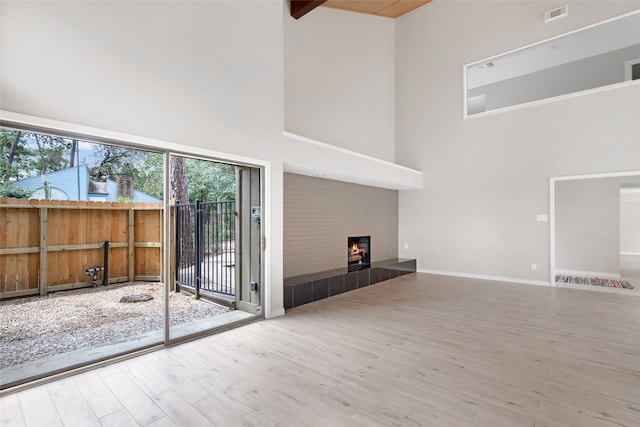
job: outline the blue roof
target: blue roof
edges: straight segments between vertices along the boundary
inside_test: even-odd
[[[81,201],[90,201],[90,195],[89,190],[90,177],[88,169],[86,165],[79,166],[45,174],[43,178],[47,181],[52,199],[72,200]],[[42,176],[37,176],[20,180],[13,183],[15,187],[37,192],[34,198],[43,198],[43,191],[44,185]],[[98,195],[107,197],[104,201],[112,202],[117,200],[117,187],[116,182],[107,179],[107,193]],[[134,189],[133,199],[142,202],[161,202],[162,200],[142,192]]]

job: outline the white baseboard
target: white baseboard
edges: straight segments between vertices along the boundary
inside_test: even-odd
[[[269,319],[285,315],[285,309],[283,308],[279,308],[281,309],[279,309],[271,311],[268,315],[264,316]]]
[[[621,277],[620,273],[595,272],[591,271],[571,270],[559,269],[555,270],[556,275],[579,276],[605,278],[620,279]]]
[[[640,256],[640,252],[620,252],[620,255],[625,256]]]
[[[484,280],[493,281],[513,283],[532,285],[541,286],[552,286],[549,282],[545,281],[533,280],[516,278],[497,276],[482,275],[456,272],[441,271],[437,270],[417,269],[417,272],[422,273],[438,275],[450,276]]]

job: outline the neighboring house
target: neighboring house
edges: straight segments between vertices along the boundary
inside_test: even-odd
[[[97,201],[112,202],[117,200],[118,196],[117,185],[116,181],[108,180],[105,182],[91,182],[89,172],[86,164],[81,166],[69,168],[39,176],[23,179],[14,183],[15,187],[33,191],[30,198],[38,199],[42,199],[46,198],[45,187],[45,181],[49,190],[51,200]],[[141,202],[161,202],[162,200],[142,192],[134,189],[131,199]]]

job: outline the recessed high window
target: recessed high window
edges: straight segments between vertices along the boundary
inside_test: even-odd
[[[640,72],[637,65],[640,57],[640,10],[516,50],[469,64],[464,67],[465,88],[464,113],[465,117],[541,101],[604,87],[614,87],[637,79]]]

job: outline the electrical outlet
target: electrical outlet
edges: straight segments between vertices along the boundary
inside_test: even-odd
[[[407,243],[404,244],[404,249],[407,250],[409,249],[409,244]]]
[[[531,270],[535,271],[536,269],[537,271],[537,265],[536,263],[532,263],[531,266]]]
[[[546,214],[537,214],[536,217],[536,221],[541,222],[548,222],[548,215]]]

